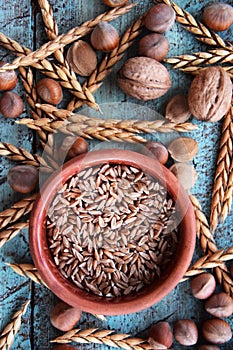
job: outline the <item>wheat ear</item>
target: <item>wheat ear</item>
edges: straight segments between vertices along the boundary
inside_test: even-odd
[[[28,66],[39,61],[44,59],[52,54],[56,51],[77,40],[91,32],[96,25],[101,21],[109,21],[113,20],[118,17],[125,14],[131,10],[135,5],[135,4],[122,5],[124,6],[114,8],[111,10],[106,12],[99,15],[94,19],[88,21],[84,23],[79,27],[74,28],[68,31],[67,33],[60,35],[53,40],[48,42],[43,45],[37,50],[33,52],[29,53],[25,56],[19,57],[14,60],[12,64],[5,64],[4,67],[1,67],[0,71],[10,70],[19,68],[21,66]]]
[[[213,256],[215,257],[218,256],[218,249],[213,238],[209,227],[208,222],[203,212],[200,204],[198,200],[194,195],[190,195],[190,199],[194,208],[196,219],[197,236],[200,240],[201,245],[203,252],[208,254],[210,257]],[[223,259],[222,263],[215,267],[215,274],[218,281],[223,287],[226,293],[230,294],[233,298],[233,281],[231,276]]]
[[[232,246],[226,250],[223,249],[215,252],[214,254],[207,254],[199,259],[189,268],[185,274],[183,279],[181,280],[183,281],[188,278],[203,273],[207,269],[211,269],[216,268],[222,266],[225,262],[233,260],[233,246]],[[232,281],[228,280],[231,284],[232,286]],[[231,295],[232,297],[232,292]]]
[[[224,199],[224,195],[227,190],[228,181],[230,172],[230,168],[232,159],[233,145],[232,146],[233,138],[233,107],[231,106],[223,121],[221,136],[216,169],[215,174],[214,183],[212,193],[211,209],[210,220],[210,226],[213,233],[217,226],[222,210]]]
[[[164,62],[171,64],[172,64],[174,69],[186,68],[189,67],[201,65],[207,65],[220,64],[228,62],[232,62],[233,58],[233,52],[227,48],[223,49],[218,49],[210,50],[206,52],[199,52],[190,54],[185,54],[183,55],[166,58],[165,57]]]
[[[0,348],[1,350],[5,350],[10,349],[14,341],[14,339],[16,335],[20,329],[21,325],[21,321],[22,317],[26,312],[28,306],[30,302],[30,300],[29,300],[23,304],[22,308],[13,315],[12,320],[5,328],[0,336]]]
[[[32,208],[33,205],[36,198],[37,194],[33,194],[28,197],[18,202],[17,202],[9,208],[1,212],[0,213],[0,229],[4,228],[5,227],[10,223],[12,223],[18,220],[23,216],[31,212]]]
[[[128,48],[132,45],[134,41],[139,35],[141,31],[143,24],[143,17],[140,17],[133,25],[129,27],[123,35],[118,46],[109,54],[107,54],[99,66],[90,76],[87,81],[83,84],[83,88],[88,88],[92,93],[96,92],[99,87],[101,86],[103,81],[106,77],[111,71],[114,65],[121,60],[125,53]],[[83,101],[76,98],[73,98],[68,105],[67,108],[70,111],[72,111],[79,108],[83,105]]]
[[[80,343],[84,344],[93,343],[110,346],[117,348],[129,349],[144,350],[152,350],[153,348],[147,341],[139,338],[134,338],[127,334],[112,334],[116,331],[110,330],[101,330],[94,328],[96,329],[85,329],[87,330],[74,329],[51,341],[53,343],[60,343],[64,344],[72,342]]]
[[[5,156],[10,159],[14,161],[19,162],[22,164],[33,165],[31,166],[39,167],[41,171],[49,173],[53,171],[53,167],[46,163],[46,162],[40,155],[36,154],[32,154],[26,150],[22,148],[18,148],[15,146],[9,143],[4,142],[0,142],[0,156]]]
[[[217,46],[221,47],[226,48],[227,46],[223,39],[217,34],[215,32],[211,31],[202,23],[196,20],[189,12],[184,10],[180,7],[174,2],[170,0],[157,0],[157,2],[162,3],[164,3],[173,8],[176,14],[176,21],[182,24],[186,30],[194,34],[198,40],[212,46]],[[233,49],[230,45],[229,48],[233,53]]]
[[[43,281],[40,275],[34,265],[30,264],[22,264],[10,263],[5,264],[7,265],[16,273],[21,276],[26,277],[30,279],[34,282],[38,284],[44,285],[47,287]]]
[[[61,68],[64,68],[64,71],[69,72],[68,77],[69,79],[73,81],[74,84],[76,84],[85,96],[88,103],[92,108],[99,110],[99,106],[95,103],[95,100],[93,96],[90,91],[86,88],[82,88],[76,77],[75,73],[74,73],[66,60],[64,56],[64,52],[63,48],[61,48],[53,53],[56,59],[61,66]],[[46,32],[49,40],[54,40],[57,38],[58,34],[58,28],[57,23],[54,16],[53,11],[51,6],[47,0],[39,0],[38,2],[41,9],[43,19],[45,27]]]
[[[21,222],[19,223],[13,224],[13,225],[2,231],[0,231],[0,248],[7,242],[14,238],[20,231],[28,227],[29,225],[29,223],[27,222]]]

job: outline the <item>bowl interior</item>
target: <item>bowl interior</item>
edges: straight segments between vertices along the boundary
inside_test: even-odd
[[[192,206],[186,193],[173,174],[156,160],[135,152],[115,149],[93,151],[73,159],[65,164],[62,168],[56,171],[43,186],[34,205],[30,220],[30,248],[35,265],[48,287],[61,299],[72,306],[76,306],[85,311],[97,314],[111,315],[124,314],[139,311],[151,306],[160,300],[172,290],[177,285],[189,266],[194,251],[196,234],[195,231],[195,219]],[[47,211],[54,197],[57,192],[68,178],[86,168],[95,166],[106,163],[122,164],[134,166],[151,175],[166,187],[167,191],[176,203],[176,214],[180,217],[179,230],[179,239],[176,251],[173,257],[173,263],[163,272],[161,277],[135,294],[119,297],[112,298],[100,297],[96,295],[80,289],[62,275],[59,271],[55,264],[47,243],[46,222]]]

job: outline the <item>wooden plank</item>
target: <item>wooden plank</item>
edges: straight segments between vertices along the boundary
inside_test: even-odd
[[[32,299],[32,306],[27,313],[22,329],[11,350],[17,349],[46,350],[52,349],[49,340],[60,334],[49,322],[49,313],[52,307],[58,300],[53,294],[44,287],[29,283],[22,277],[17,276],[1,263],[0,276],[3,282],[0,291],[0,304],[1,308],[0,325],[1,330],[9,322],[12,315],[28,297]],[[207,316],[204,311],[203,302],[197,301],[191,296],[189,282],[180,283],[165,299],[146,310],[130,315],[107,317],[107,322],[102,322],[96,319],[91,315],[84,313],[77,327],[83,328],[96,327],[114,329],[118,332],[129,333],[140,336],[146,336],[145,330],[153,323],[166,318],[172,323],[177,319],[189,317],[196,321],[200,327],[203,321]],[[115,116],[110,105],[105,113],[106,118],[111,113],[112,117],[131,118],[135,117],[138,112],[128,108],[126,115],[122,111],[124,105],[120,105],[120,113],[118,109],[120,102],[135,103],[146,110],[146,115],[140,110],[142,117],[153,119],[154,110],[164,114],[165,106],[170,97],[177,93],[186,93],[191,81],[191,77],[177,71],[172,71],[170,66],[167,67],[171,73],[173,85],[169,92],[158,100],[143,102],[125,96],[116,83],[116,75],[117,71],[126,58],[137,55],[137,43],[128,52],[125,57],[114,69],[103,85],[95,95],[97,103],[102,104],[116,102],[118,107],[114,109]],[[192,191],[198,198],[203,206],[203,209],[208,218],[210,210],[210,202],[216,159],[220,133],[221,123],[205,123],[197,122],[199,130],[190,135],[199,141],[199,151],[193,162],[198,173],[198,181]],[[47,41],[38,7],[34,8],[34,14],[29,2],[22,0],[19,5],[11,0],[3,6],[0,16],[0,28],[6,34],[31,48],[36,47]],[[91,0],[68,1],[62,0],[58,2],[52,0],[52,5],[59,24],[59,29],[61,33],[97,15],[108,8],[101,1]],[[198,41],[179,24],[175,24],[172,30],[166,34],[170,42],[169,56],[205,50],[206,46]],[[10,242],[0,251],[0,261],[30,262],[31,258],[28,247],[26,231],[25,236],[21,235]],[[14,125],[9,121],[1,119],[1,141],[8,141],[31,150],[32,136],[25,127]],[[131,13],[113,22],[121,33],[151,6],[152,2],[148,0],[139,0],[137,7]],[[232,223],[233,217],[231,213],[225,223],[220,225],[216,233],[216,239],[220,248],[227,247],[233,244]],[[207,0],[200,1],[177,0],[177,4],[188,10],[197,18],[201,19],[202,8],[207,4]],[[1,204],[3,208],[14,202],[20,195],[13,194],[8,185],[4,182],[1,186]],[[148,140],[160,140],[167,144],[180,134],[165,135],[156,134],[148,136]],[[4,178],[11,163],[1,159],[0,178]],[[91,149],[108,147],[113,145],[92,140],[90,144]],[[107,346],[91,345],[77,345],[77,349],[109,349]],[[116,146],[138,150],[141,147],[122,144]],[[230,350],[233,344],[231,340],[228,344],[221,346],[221,349]],[[232,35],[232,29],[220,35],[230,39]],[[202,254],[198,243],[194,259]],[[1,50],[0,55],[8,59],[5,55],[5,51]],[[229,317],[229,321],[233,329],[233,318]],[[174,348],[180,350],[179,346],[175,343]],[[86,114],[91,112],[85,108]],[[18,91],[22,93],[18,85]],[[99,54],[99,58],[104,55]]]

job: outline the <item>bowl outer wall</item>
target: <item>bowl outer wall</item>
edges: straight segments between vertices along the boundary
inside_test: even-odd
[[[185,273],[191,261],[195,247],[196,237],[196,225],[193,207],[189,199],[187,194],[174,175],[164,166],[156,160],[141,154],[132,151],[115,149],[91,151],[84,155],[74,158],[66,163],[51,176],[42,187],[33,207],[30,219],[29,232],[30,249],[34,263],[44,281],[54,294],[67,303],[72,306],[79,307],[84,311],[96,314],[113,315],[126,314],[142,310],[147,308],[159,301],[171,291],[179,282]],[[77,288],[74,284],[70,282],[61,275],[51,257],[47,242],[45,223],[46,211],[57,191],[66,180],[74,174],[79,172],[85,168],[102,164],[104,163],[110,163],[131,165],[137,167],[150,174],[167,187],[167,190],[177,203],[179,212],[184,216],[181,222],[182,232],[182,239],[177,248],[178,252],[177,257],[178,263],[176,267],[172,267],[168,275],[161,278],[155,283],[145,288],[142,293],[137,293],[136,295],[112,299],[97,296]]]

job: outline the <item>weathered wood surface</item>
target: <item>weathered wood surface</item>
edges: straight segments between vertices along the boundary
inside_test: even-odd
[[[1,280],[0,293],[0,332],[6,326],[14,312],[19,309],[25,300],[31,299],[31,303],[26,314],[23,318],[23,323],[19,334],[16,338],[12,349],[51,350],[49,340],[60,334],[49,324],[49,311],[57,299],[53,294],[46,289],[14,274],[4,263],[9,262],[26,263],[31,261],[28,245],[27,230],[24,234],[20,234],[0,250],[0,276]],[[91,315],[84,313],[79,324],[81,328],[97,327],[110,328],[120,332],[143,336],[145,331],[151,324],[168,317],[171,322],[181,318],[190,318],[196,321],[200,330],[203,319],[209,316],[204,312],[203,302],[197,301],[191,296],[189,283],[185,282],[179,285],[162,301],[150,308],[138,313],[113,317],[107,317],[107,322],[102,322],[96,319]],[[0,24],[0,31],[32,49],[37,48],[47,40],[43,27],[39,7],[35,1],[31,2],[26,0],[16,1],[10,0],[6,2],[1,1]],[[211,193],[220,134],[221,123],[210,124],[198,123],[199,130],[192,134],[199,143],[199,151],[193,162],[198,173],[198,180],[192,192],[199,198],[205,213],[209,218]],[[163,114],[166,103],[173,94],[186,92],[190,84],[191,77],[177,71],[175,72],[169,67],[172,76],[173,86],[167,94],[158,100],[144,103],[125,96],[116,84],[115,77],[121,63],[114,68],[112,73],[106,80],[95,96],[98,103],[115,102],[119,103],[125,101],[151,108]],[[58,21],[60,33],[65,32],[69,29],[93,17],[107,9],[101,0],[80,0],[75,2],[70,0],[62,0],[58,2],[53,0],[51,4]],[[173,28],[167,35],[170,41],[170,47],[169,56],[205,50],[205,45],[199,42],[178,23]],[[31,150],[33,145],[33,134],[24,127],[19,126],[10,120],[6,120],[0,115],[0,140]],[[7,160],[0,159],[0,173],[1,209],[5,209],[22,197],[10,189],[6,182],[5,175],[13,163]],[[152,5],[153,1],[145,1],[139,0],[136,8],[130,13],[115,21],[114,24],[121,33]],[[233,216],[232,213],[224,224],[220,224],[216,232],[216,238],[219,248],[225,248],[233,244],[233,234],[232,230]],[[201,1],[193,0],[177,0],[177,4],[188,10],[197,18],[201,18],[202,8],[209,2],[205,0]],[[77,349],[107,349],[107,346],[91,345],[76,345]],[[0,47],[0,59],[12,60],[13,56]],[[129,51],[126,57],[134,56],[137,52],[136,43]],[[107,146],[98,142],[91,142],[91,148]],[[220,349],[230,350],[233,346],[233,340],[224,346]],[[195,259],[201,255],[201,250],[197,242]],[[229,30],[222,36],[231,39],[233,30]],[[20,82],[17,87],[17,91],[23,96],[23,90]],[[155,134],[147,139],[160,139],[161,135]],[[166,144],[176,134],[162,139]],[[122,115],[121,118],[132,118],[136,115]],[[28,109],[25,104],[24,116],[28,115]],[[173,348],[178,349],[184,348],[175,344]],[[233,317],[229,319],[233,329]]]

